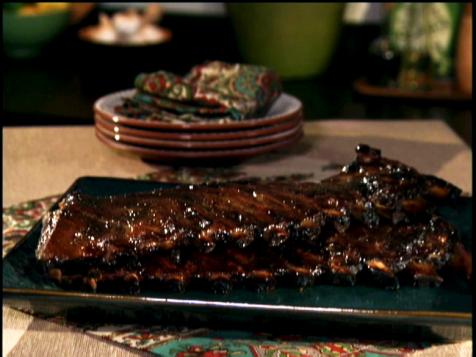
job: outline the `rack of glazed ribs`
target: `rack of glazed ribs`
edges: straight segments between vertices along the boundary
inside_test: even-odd
[[[44,218],[41,238],[36,253],[38,261],[46,267],[49,276],[64,287],[104,291],[138,292],[142,289],[164,289],[205,288],[224,293],[235,287],[244,286],[263,291],[282,285],[303,287],[314,284],[346,284],[367,283],[396,288],[401,284],[440,284],[446,270],[455,270],[471,279],[471,255],[463,248],[453,227],[434,212],[439,206],[459,198],[461,191],[453,185],[433,176],[421,174],[414,169],[399,162],[381,157],[380,151],[364,144],[356,148],[357,158],[338,174],[318,183],[287,180],[272,182],[236,182],[181,186],[149,192],[103,197],[94,197],[72,192],[63,198],[58,207]]]

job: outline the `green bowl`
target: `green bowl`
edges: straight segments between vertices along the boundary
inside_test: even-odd
[[[250,63],[265,65],[274,69],[284,78],[302,78],[321,74],[326,70],[336,46],[341,28],[344,3],[237,3],[228,5],[228,11],[234,27],[239,47],[244,60]]]
[[[70,14],[69,10],[56,11],[37,15],[20,15],[15,12],[3,10],[3,44],[5,53],[10,57],[19,58],[27,58],[37,56],[43,47],[50,42],[65,29],[68,24]]]

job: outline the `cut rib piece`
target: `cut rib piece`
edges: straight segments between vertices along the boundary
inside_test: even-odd
[[[229,184],[212,187],[201,186],[162,190],[150,193],[102,198],[89,197],[79,194],[71,194],[62,201],[59,209],[45,218],[41,241],[37,250],[37,258],[43,261],[62,261],[88,259],[114,260],[116,256],[126,253],[139,256],[157,250],[169,250],[191,246],[203,251],[211,251],[219,242],[232,243],[240,247],[245,247],[255,240],[264,240],[272,246],[280,245],[292,235],[316,239],[324,223],[334,224],[339,230],[345,230],[350,218],[349,200],[351,195],[359,195],[353,192],[331,193],[322,186],[311,184],[318,190],[297,192],[295,184],[284,183],[280,185],[246,184]]]

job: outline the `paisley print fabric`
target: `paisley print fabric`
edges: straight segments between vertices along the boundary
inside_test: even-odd
[[[188,121],[213,120],[241,120],[264,115],[281,93],[282,89],[280,79],[275,72],[265,67],[246,64],[231,64],[218,61],[213,61],[193,67],[188,74],[183,77],[164,71],[139,74],[135,80],[136,95],[131,99],[125,100],[122,106],[115,109],[120,114],[152,120],[160,120],[171,121],[175,120]]]

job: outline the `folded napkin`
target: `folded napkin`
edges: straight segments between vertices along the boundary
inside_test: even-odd
[[[281,83],[277,73],[265,67],[245,64],[231,64],[218,61],[213,61],[193,67],[189,73],[183,77],[164,71],[138,75],[135,80],[135,87],[138,91],[132,98],[126,99],[121,107],[116,110],[121,114],[155,120],[171,120],[194,121],[224,119],[241,120],[264,115],[281,93]]]

